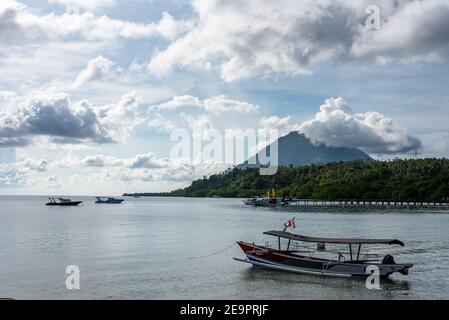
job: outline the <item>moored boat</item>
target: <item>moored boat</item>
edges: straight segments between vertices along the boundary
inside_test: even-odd
[[[256,199],[252,205],[258,207],[282,207],[287,206],[287,204],[283,199],[279,198],[262,198],[260,199]]]
[[[49,198],[50,202],[45,205],[50,206],[54,206],[73,207],[83,204],[83,201],[72,201],[71,199],[61,198],[56,199],[52,197]]]
[[[234,258],[235,260],[251,264],[255,266],[278,270],[305,274],[336,277],[367,277],[371,275],[371,267],[378,269],[380,277],[385,278],[394,273],[400,273],[406,276],[413,264],[409,263],[396,263],[393,257],[387,253],[381,260],[380,255],[372,254],[363,254],[361,250],[363,245],[395,245],[404,246],[404,243],[396,239],[363,239],[329,238],[314,237],[304,236],[286,232],[287,224],[285,231],[268,231],[263,234],[278,238],[277,248],[273,248],[267,244],[263,245],[259,245],[242,241],[237,242],[240,247],[246,256],[246,259],[242,259]],[[348,246],[350,252],[338,251],[326,251],[327,244]],[[315,243],[318,249],[314,250],[297,244],[299,243]],[[327,253],[331,257],[317,257],[317,253],[324,254]],[[287,241],[284,248],[282,246],[282,241]]]
[[[280,207],[287,206],[288,202],[284,198],[280,198],[276,197],[276,194],[274,189],[272,189],[272,193],[268,192],[267,196],[265,197],[260,197],[254,196],[248,199],[243,201],[244,204],[247,205],[259,207]]]
[[[243,199],[243,203],[246,205],[254,205],[254,203],[260,198],[256,196],[254,196],[248,199],[244,200]]]
[[[121,199],[118,199],[110,197],[96,197],[96,199],[97,199],[95,203],[98,204],[120,204],[125,200]]]

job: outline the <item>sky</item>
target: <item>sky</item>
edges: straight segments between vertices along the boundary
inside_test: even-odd
[[[0,0],[0,195],[119,195],[125,192],[151,192],[168,191],[187,186],[192,180],[224,170],[222,165],[197,160],[193,153],[191,161],[172,158],[171,153],[177,142],[170,138],[175,130],[199,127],[208,132],[243,129],[277,129],[282,135],[294,130],[300,131],[314,143],[359,148],[377,159],[449,156],[449,32],[449,2],[436,0],[364,0],[358,1],[332,0],[258,0],[175,0],[171,1],[145,0],[124,1],[120,0]]]

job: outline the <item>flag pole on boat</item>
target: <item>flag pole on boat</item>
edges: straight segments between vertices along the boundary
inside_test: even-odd
[[[296,229],[296,225],[295,221],[296,217],[295,217],[289,220],[284,224],[284,228],[283,232],[286,232],[288,228]]]

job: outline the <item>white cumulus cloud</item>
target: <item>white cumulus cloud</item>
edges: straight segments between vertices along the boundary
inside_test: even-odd
[[[75,6],[81,8],[89,10],[95,10],[100,8],[104,8],[111,7],[115,6],[116,2],[115,0],[48,0],[49,3],[54,3],[62,5],[67,7],[71,6]]]
[[[44,159],[38,160],[31,159],[27,159],[22,162],[22,164],[23,166],[33,171],[42,172],[46,172],[48,169],[48,161]]]
[[[291,129],[290,121],[292,116],[288,116],[283,118],[276,116],[272,116],[270,117],[263,117],[260,122],[260,126],[263,128],[268,129],[276,129],[283,132],[287,131]]]
[[[212,173],[217,173],[227,168],[221,164],[194,162],[183,160],[174,160],[166,158],[159,158],[153,153],[139,154],[132,158],[119,158],[111,156],[101,155],[96,155],[87,157],[78,161],[78,164],[88,168],[91,167],[96,168],[96,173],[107,172],[109,179],[128,182],[135,181],[190,181],[193,179],[199,178]],[[70,162],[73,164],[73,160]]]
[[[351,1],[339,0],[281,0],[277,1],[263,0],[259,1],[245,0],[193,0],[192,5],[197,17],[195,25],[189,32],[173,41],[169,46],[154,55],[148,67],[151,72],[160,76],[168,74],[175,68],[195,68],[218,71],[222,79],[229,82],[256,76],[267,76],[275,74],[300,75],[310,74],[318,64],[324,61],[354,60],[367,58],[374,62],[403,61],[428,61],[440,57],[447,58],[449,54],[449,2],[437,0],[414,0],[406,1],[372,0]],[[369,5],[376,5],[380,10],[381,29],[373,31],[367,29],[365,23],[368,17],[366,10]]]
[[[148,23],[134,22],[110,18],[106,15],[97,15],[90,11],[83,12],[79,14],[74,14],[69,12],[59,15],[52,12],[48,14],[40,15],[26,5],[14,0],[1,0],[0,5],[0,41],[4,44],[16,43],[20,41],[26,43],[33,40],[55,40],[59,39],[72,40],[77,40],[81,38],[88,41],[109,40],[113,40],[118,38],[133,39],[146,39],[156,37],[160,37],[172,39],[188,31],[192,26],[191,21],[176,20],[168,13],[164,12],[161,17],[160,21]],[[81,1],[86,3],[85,7],[94,5],[87,1]],[[100,4],[97,0],[96,5]]]
[[[26,175],[22,172],[16,169],[6,166],[0,165],[0,188],[11,188],[22,186],[26,184],[27,180],[27,179]]]
[[[421,148],[421,141],[417,138],[412,136],[403,128],[394,124],[393,120],[378,112],[354,113],[343,98],[331,98],[326,100],[314,118],[301,124],[299,130],[314,142],[323,143],[329,146],[341,147],[342,146],[358,148],[369,153],[378,154],[401,153],[417,150]]]
[[[0,109],[0,147],[17,146],[24,146],[31,143],[35,137],[50,137],[54,143],[65,144],[74,144],[84,142],[91,142],[99,144],[121,142],[129,138],[134,129],[142,120],[135,114],[140,101],[136,93],[131,93],[123,96],[118,103],[96,107],[87,100],[72,102],[68,94],[49,92],[36,92],[27,96],[15,98],[9,104],[7,108]]]
[[[172,110],[191,107],[195,108],[199,108],[210,114],[217,115],[227,112],[233,112],[247,114],[253,113],[258,111],[260,107],[251,103],[234,100],[225,95],[221,95],[212,97],[202,100],[196,97],[187,95],[183,96],[174,96],[171,100],[153,107],[154,110],[162,111],[165,110]]]
[[[103,80],[108,74],[110,69],[114,63],[110,60],[102,56],[99,56],[89,61],[85,69],[80,72],[73,86],[76,89],[78,89],[90,82],[94,81]]]

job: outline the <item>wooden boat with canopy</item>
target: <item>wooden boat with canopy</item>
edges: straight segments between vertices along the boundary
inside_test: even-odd
[[[314,275],[338,277],[368,277],[371,273],[368,267],[375,266],[379,269],[379,276],[385,278],[396,272],[407,275],[413,264],[407,263],[399,264],[395,262],[393,256],[388,254],[384,256],[382,260],[378,254],[362,254],[362,246],[369,245],[393,245],[404,246],[404,243],[396,239],[360,239],[326,238],[304,236],[291,233],[284,231],[268,231],[263,234],[278,238],[277,248],[273,248],[267,243],[264,245],[258,245],[241,241],[237,242],[245,254],[247,259],[242,259],[234,258],[235,260],[251,264],[255,266],[285,271]],[[349,252],[337,251],[326,251],[326,245],[343,245],[348,247]],[[313,243],[317,245],[317,249],[315,250],[298,245],[298,243]],[[318,252],[324,254],[333,254],[329,257],[317,257],[313,255]]]

